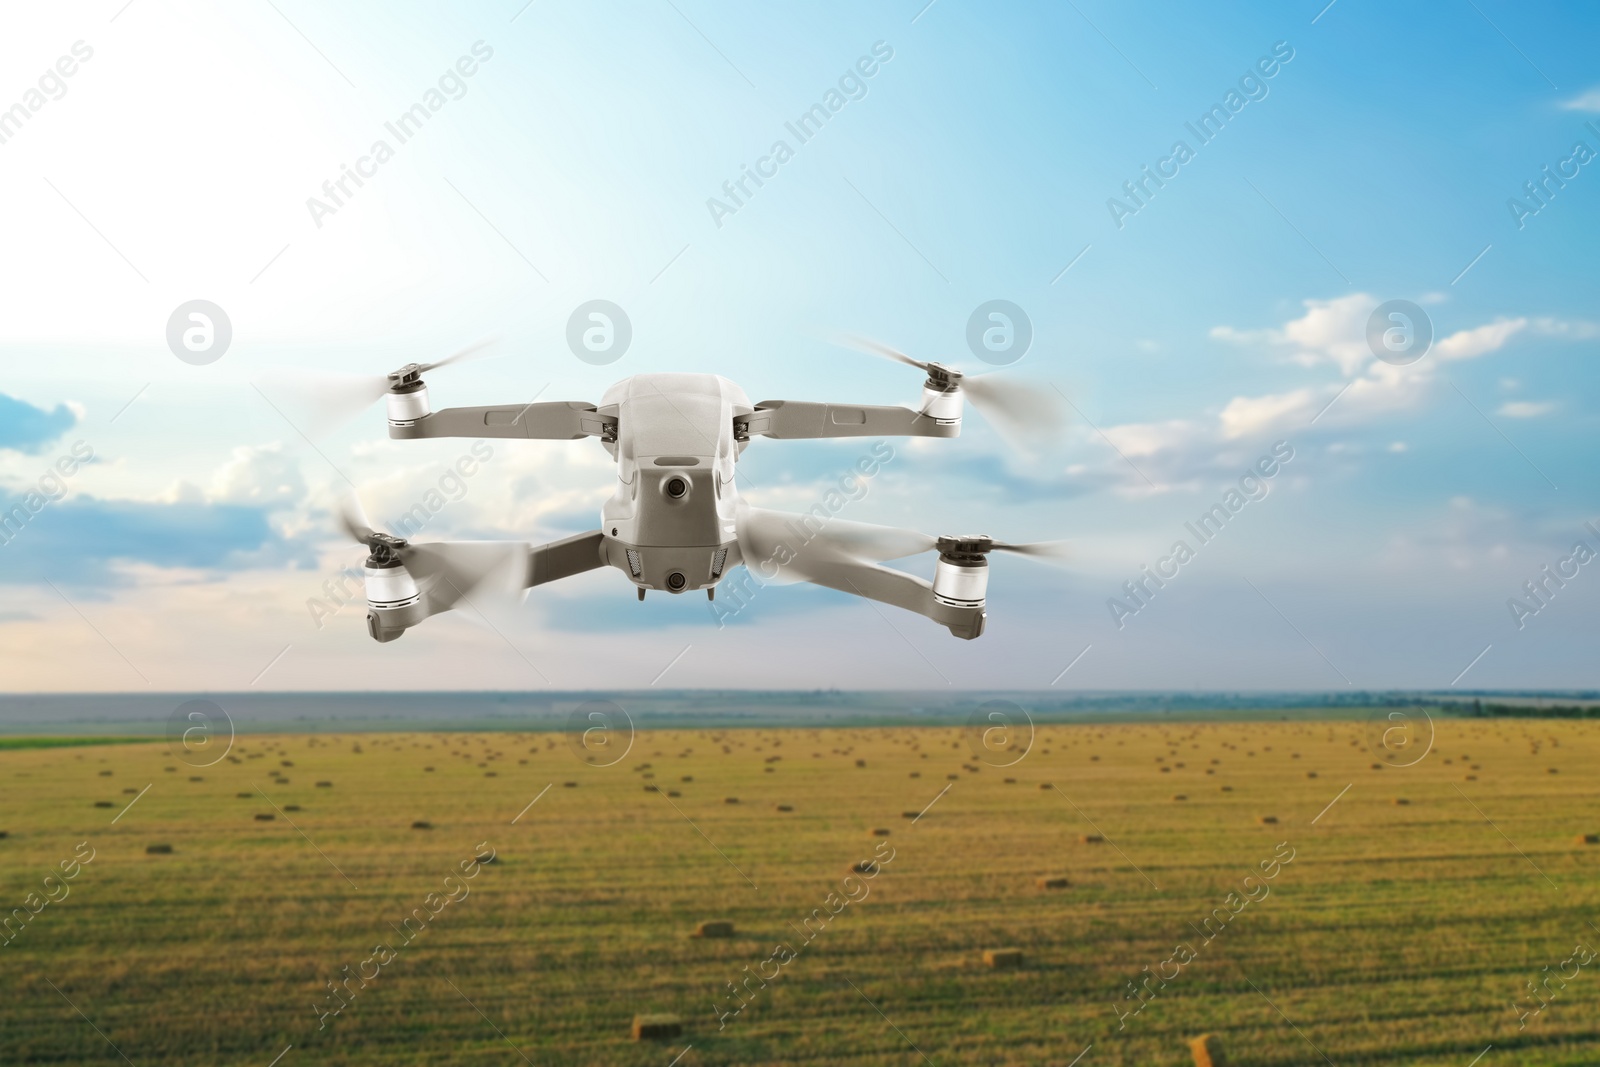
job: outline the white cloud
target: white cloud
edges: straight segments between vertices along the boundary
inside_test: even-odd
[[[1504,404],[1499,408],[1497,413],[1503,416],[1514,418],[1534,418],[1548,413],[1555,410],[1556,404],[1549,402],[1512,401]]]
[[[1437,341],[1433,350],[1441,360],[1455,360],[1475,358],[1501,349],[1510,339],[1529,325],[1529,320],[1523,316],[1513,319],[1502,319],[1477,327],[1458,331]]]
[[[1221,411],[1220,420],[1223,436],[1230,440],[1251,434],[1263,433],[1289,422],[1306,422],[1315,414],[1317,402],[1315,392],[1309,388],[1302,388],[1288,393],[1250,397],[1235,397]]]
[[[304,499],[307,490],[297,460],[286,454],[279,443],[258,447],[242,446],[234,449],[232,458],[217,471],[213,479],[210,497],[216,501],[261,506],[283,506],[292,505]]]
[[[1600,87],[1592,88],[1569,100],[1563,102],[1559,105],[1564,109],[1591,112],[1600,112]]]
[[[1185,446],[1194,440],[1200,427],[1187,420],[1170,420],[1165,422],[1128,424],[1107,428],[1106,435],[1120,452],[1129,457],[1146,457]]]
[[[1347,377],[1356,374],[1373,356],[1366,342],[1366,322],[1380,301],[1368,294],[1358,293],[1326,301],[1308,300],[1303,302],[1307,310],[1301,318],[1288,321],[1281,330],[1282,341],[1297,348],[1296,360],[1307,365],[1328,361],[1334,362]]]
[[[1554,336],[1572,340],[1588,340],[1600,337],[1600,324],[1581,320],[1562,320],[1546,317],[1532,319],[1532,324],[1535,332],[1548,336]]]
[[[1138,462],[1140,471],[1167,489],[1189,484],[1233,462],[1232,441],[1296,436],[1317,419],[1319,428],[1350,428],[1423,406],[1437,389],[1439,364],[1497,353],[1523,332],[1575,340],[1600,335],[1600,327],[1592,323],[1528,317],[1505,318],[1457,331],[1437,340],[1425,360],[1401,367],[1376,359],[1366,341],[1366,323],[1380,301],[1370,294],[1358,293],[1327,300],[1303,300],[1304,313],[1274,328],[1242,329],[1223,324],[1212,327],[1208,335],[1217,341],[1276,349],[1292,362],[1309,367],[1333,364],[1349,379],[1271,393],[1232,396],[1212,418],[1178,419],[1107,427],[1104,433],[1126,457]],[[1531,418],[1554,409],[1552,404],[1507,403],[1500,412],[1510,417]],[[1386,446],[1393,454],[1407,451],[1406,442],[1397,441]],[[1516,383],[1502,379],[1502,388],[1514,388]]]
[[[1366,321],[1380,301],[1370,294],[1358,293],[1329,300],[1304,300],[1305,314],[1275,329],[1240,330],[1224,325],[1212,327],[1210,337],[1238,344],[1266,344],[1289,352],[1288,358],[1304,367],[1329,362],[1336,364],[1346,376],[1354,375],[1373,356],[1365,341]]]

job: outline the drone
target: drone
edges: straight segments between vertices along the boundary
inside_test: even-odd
[[[1058,560],[1064,557],[1063,542],[1010,543],[985,535],[932,536],[898,528],[752,507],[735,486],[736,463],[754,438],[957,437],[966,399],[1009,437],[1047,434],[1061,421],[1053,402],[1042,391],[990,374],[970,376],[942,363],[920,361],[886,346],[864,341],[857,346],[920,370],[925,376],[918,406],[880,406],[776,400],[752,404],[738,384],[715,374],[646,372],[608,387],[598,404],[562,401],[433,410],[424,374],[481,354],[482,343],[434,363],[410,363],[388,374],[356,379],[353,400],[359,409],[385,399],[389,436],[397,441],[438,438],[598,439],[617,465],[617,487],[602,507],[600,528],[544,544],[516,541],[413,542],[373,529],[352,495],[339,514],[343,531],[369,551],[364,567],[368,633],[379,642],[391,642],[428,617],[465,605],[476,609],[479,595],[511,594],[608,566],[632,582],[641,601],[650,589],[678,595],[703,590],[710,600],[734,566],[761,567],[763,577],[812,583],[923,615],[965,640],[985,632],[988,556],[995,551]],[[883,564],[930,551],[938,552],[931,581]]]

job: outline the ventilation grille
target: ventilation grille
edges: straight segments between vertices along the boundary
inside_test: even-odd
[[[713,577],[720,576],[723,571],[728,551],[726,547],[722,547],[717,550],[713,558],[711,572]]]
[[[642,565],[640,553],[633,549],[627,549],[626,554],[630,571],[634,577],[639,577],[642,572]]]

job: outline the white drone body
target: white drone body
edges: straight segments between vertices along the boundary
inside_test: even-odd
[[[1058,544],[1010,545],[982,535],[936,538],[912,531],[839,520],[826,512],[792,515],[756,508],[741,500],[735,480],[737,461],[752,439],[898,436],[957,437],[967,394],[995,419],[1050,421],[1037,396],[986,378],[968,378],[938,363],[921,363],[891,351],[886,354],[925,370],[928,375],[918,407],[842,405],[788,401],[750,402],[740,386],[715,374],[639,374],[610,386],[598,405],[570,401],[433,411],[422,373],[442,364],[406,366],[384,378],[391,438],[482,437],[558,440],[597,437],[617,463],[618,487],[601,509],[601,528],[543,545],[519,541],[411,543],[371,529],[355,503],[344,516],[345,529],[371,552],[365,566],[369,633],[378,641],[391,641],[427,617],[496,592],[516,592],[600,567],[616,568],[630,580],[642,601],[648,589],[677,594],[704,589],[709,598],[734,566],[763,566],[763,577],[811,582],[920,613],[967,640],[983,634],[986,620],[987,555],[992,549],[1053,557]],[[930,550],[939,551],[932,581],[881,564]]]

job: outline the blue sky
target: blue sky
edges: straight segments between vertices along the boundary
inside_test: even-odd
[[[0,262],[0,499],[41,505],[0,549],[0,690],[686,686],[1061,688],[1591,687],[1599,577],[1587,563],[1536,602],[1523,591],[1600,525],[1594,468],[1600,165],[1574,156],[1578,141],[1600,153],[1599,13],[1581,4],[1239,4],[1222,11],[1139,4],[816,3],[795,11],[684,0],[586,4],[520,0],[439,12],[379,4],[111,2],[13,15],[0,46],[0,109],[23,107],[0,143],[0,188],[13,205]],[[771,588],[725,629],[689,597],[635,602],[629,583],[605,571],[536,591],[520,614],[493,624],[445,615],[383,647],[365,637],[359,604],[316,619],[307,606],[362,555],[333,535],[329,509],[350,480],[380,523],[420,501],[470,442],[390,443],[377,411],[309,446],[251,383],[285,367],[373,374],[498,334],[500,356],[431,378],[437,405],[596,398],[620,376],[667,369],[722,373],[759,399],[913,401],[917,374],[844,351],[829,339],[850,332],[982,370],[964,340],[972,310],[996,298],[1024,308],[1035,340],[1012,374],[1069,396],[1073,423],[1057,448],[1020,456],[974,415],[957,442],[905,442],[847,517],[944,532],[1074,540],[1077,555],[1064,571],[1008,559],[995,569],[985,638],[959,643],[925,620],[816,589]],[[613,476],[597,443],[500,443],[423,536],[553,538],[591,525]],[[741,462],[752,502],[803,511],[856,459],[861,443],[756,441]],[[627,310],[635,340],[612,366],[581,363],[563,340],[574,307],[601,297]],[[1376,360],[1365,331],[1374,307],[1410,300],[1432,323],[1432,349],[1405,367]],[[195,367],[167,349],[168,317],[195,298],[221,305],[234,332],[223,358]],[[1186,530],[1281,441],[1294,454],[1206,545]],[[307,205],[382,138],[393,153],[332,213]],[[724,188],[782,139],[793,153],[729,215]],[[1163,586],[1131,601],[1123,588],[1182,541],[1194,551]],[[1182,142],[1192,155],[1141,204],[1123,191]],[[833,89],[851,98],[804,144],[786,128]],[[403,144],[384,127],[433,90],[445,103]],[[1188,129],[1217,104],[1228,120],[1205,144]],[[1547,167],[1569,174],[1535,203],[1523,191]]]

